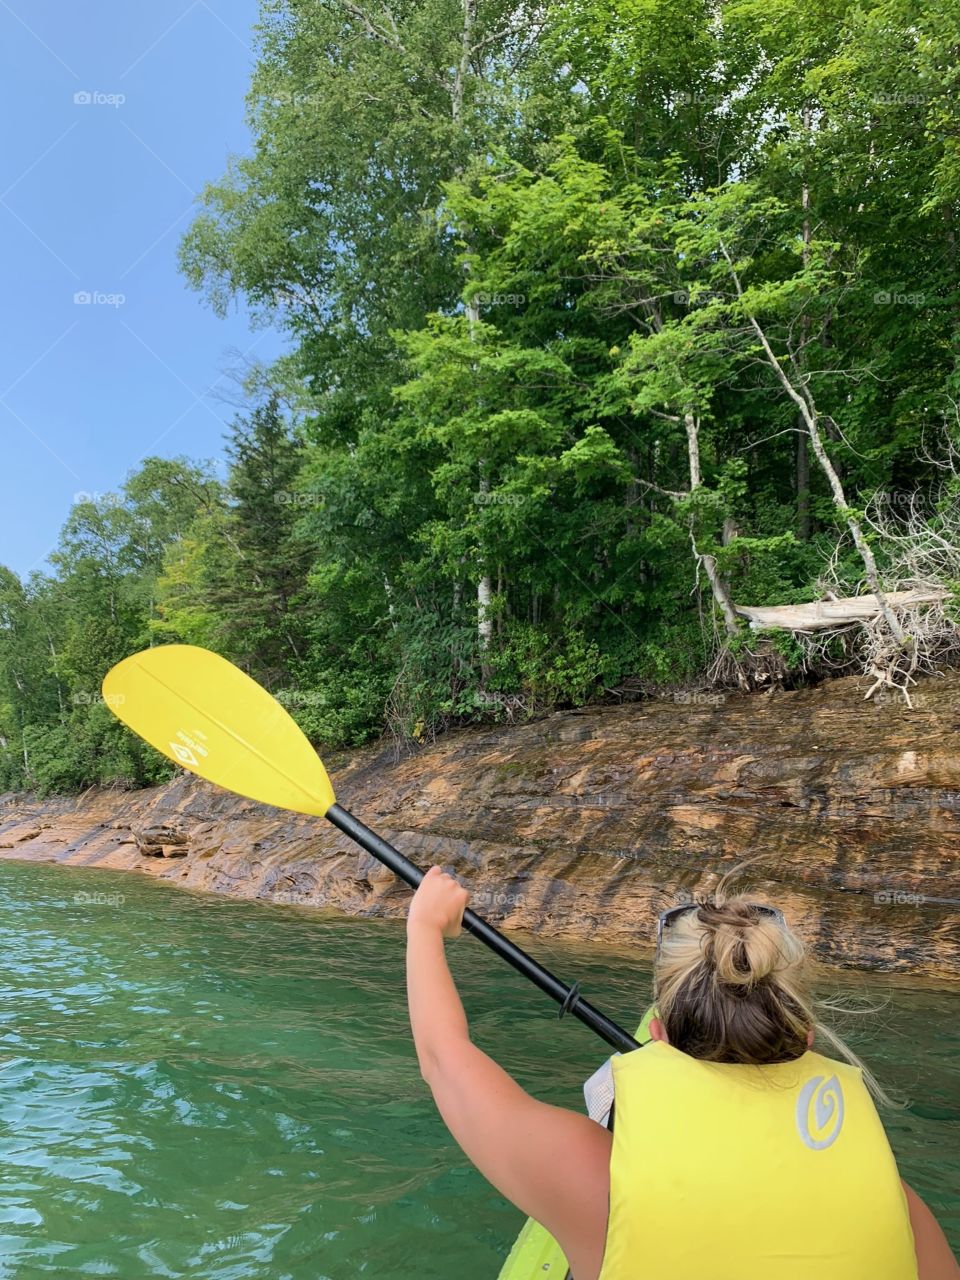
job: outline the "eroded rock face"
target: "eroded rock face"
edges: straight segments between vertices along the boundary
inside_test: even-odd
[[[460,731],[395,763],[391,750],[360,750],[331,771],[339,801],[417,862],[446,864],[473,888],[475,909],[505,927],[634,947],[652,944],[656,912],[685,894],[707,891],[740,859],[764,853],[745,881],[757,895],[781,905],[820,959],[830,964],[960,978],[960,674],[921,684],[913,712],[895,701],[863,702],[864,687],[851,678],[813,689],[759,696],[654,701],[628,706],[559,713],[529,725]],[[237,798],[186,775],[164,787],[138,793],[98,792],[38,804],[23,796],[0,797],[0,850],[4,855],[146,871],[197,889],[333,909],[356,915],[404,913],[410,893],[329,824]]]

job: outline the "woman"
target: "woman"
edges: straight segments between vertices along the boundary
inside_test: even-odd
[[[653,993],[659,1016],[651,1022],[651,1044],[614,1060],[614,1133],[586,1116],[536,1101],[470,1040],[466,1018],[444,958],[444,939],[458,936],[469,893],[454,879],[432,866],[414,896],[408,917],[407,976],[410,1016],[421,1072],[449,1129],[470,1160],[503,1195],[546,1227],[564,1249],[575,1280],[753,1280],[958,1280],[960,1271],[937,1221],[919,1197],[901,1180],[868,1089],[879,1092],[868,1072],[812,1014],[802,945],[777,911],[719,889],[710,901],[677,907],[660,916]],[[815,1032],[849,1060],[841,1063],[812,1050]]]

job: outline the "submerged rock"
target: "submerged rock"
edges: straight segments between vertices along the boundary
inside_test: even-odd
[[[781,905],[819,959],[829,964],[960,978],[960,738],[960,673],[918,684],[913,711],[893,700],[863,702],[864,687],[851,678],[803,690],[760,695],[688,694],[631,705],[557,713],[531,724],[457,731],[398,761],[384,748],[360,749],[330,772],[341,803],[417,862],[448,865],[473,889],[473,906],[497,925],[630,947],[651,946],[657,911],[684,896],[706,891],[743,858],[765,855],[742,879],[757,896]],[[0,849],[7,856],[145,870],[190,887],[270,901],[331,908],[356,915],[401,915],[410,893],[330,824],[241,799],[184,775],[166,786],[141,792],[98,791],[41,802],[17,795],[0,796]]]

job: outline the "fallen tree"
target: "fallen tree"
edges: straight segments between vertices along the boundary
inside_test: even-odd
[[[803,655],[798,667],[806,673],[846,674],[854,667],[871,682],[864,696],[868,700],[879,690],[896,691],[910,709],[913,705],[909,691],[918,673],[931,674],[960,655],[960,630],[948,608],[951,592],[944,586],[927,586],[885,593],[886,610],[873,593],[840,598],[829,593],[825,599],[801,604],[757,607],[735,605],[737,614],[747,619],[751,631],[758,633],[756,643],[739,654],[721,653],[712,673],[716,679],[729,678],[731,662],[736,664],[738,684],[743,682],[742,667],[749,666],[752,686],[767,683],[772,687],[781,681],[785,668],[774,633],[787,631]],[[893,612],[907,640],[901,644],[888,628],[888,610]]]
[[[883,614],[883,606],[874,593],[860,596],[840,598],[831,596],[825,599],[801,604],[756,607],[734,605],[735,612],[748,620],[751,629],[758,630],[773,628],[807,633],[836,629],[838,624],[870,621]],[[950,592],[945,588],[931,588],[885,593],[885,603],[895,610],[927,604],[935,604],[946,599]]]

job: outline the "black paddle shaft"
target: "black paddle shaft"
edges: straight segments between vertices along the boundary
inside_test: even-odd
[[[639,1047],[638,1042],[623,1029],[579,995],[577,985],[569,986],[508,939],[469,907],[463,914],[463,927],[559,1004],[563,1013],[569,1012],[617,1050],[627,1052]],[[325,815],[331,822],[412,888],[416,890],[424,876],[425,872],[336,802],[327,811]]]

